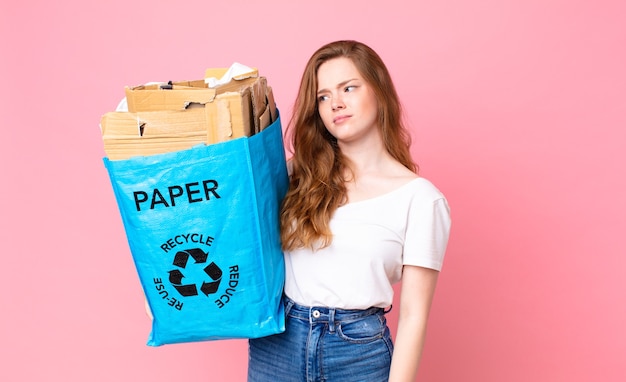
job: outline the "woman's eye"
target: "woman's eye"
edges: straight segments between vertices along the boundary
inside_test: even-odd
[[[326,95],[322,95],[318,97],[318,101],[321,102],[328,100],[330,98]]]

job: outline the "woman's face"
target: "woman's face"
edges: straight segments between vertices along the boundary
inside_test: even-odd
[[[366,83],[356,67],[350,59],[343,57],[328,60],[318,68],[317,77],[317,88],[318,110],[321,118],[326,128],[337,140],[339,144],[346,143],[354,143],[361,140],[374,138],[380,139],[378,125],[378,104],[372,88]]]

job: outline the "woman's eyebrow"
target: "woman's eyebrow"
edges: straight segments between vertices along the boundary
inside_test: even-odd
[[[353,78],[351,79],[350,79],[343,81],[336,86],[336,88],[340,88],[344,86],[350,82],[356,80],[357,80],[357,78]],[[321,89],[319,90],[318,90],[317,94],[324,93],[324,92],[328,92],[328,89]]]

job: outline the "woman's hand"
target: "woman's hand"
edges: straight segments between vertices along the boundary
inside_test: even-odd
[[[151,320],[155,319],[154,318],[149,305],[147,299],[144,299],[145,310],[147,315],[150,319]]]

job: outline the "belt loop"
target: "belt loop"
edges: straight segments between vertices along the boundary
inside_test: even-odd
[[[334,333],[335,331],[335,308],[330,308],[329,311],[329,327],[330,333]]]
[[[386,314],[390,312],[392,310],[393,306],[394,305],[390,305],[388,308],[383,310],[383,313]]]
[[[284,308],[285,314],[285,316],[287,316],[291,310],[295,303],[294,301],[289,298],[285,296],[284,295],[285,306],[285,310]]]

